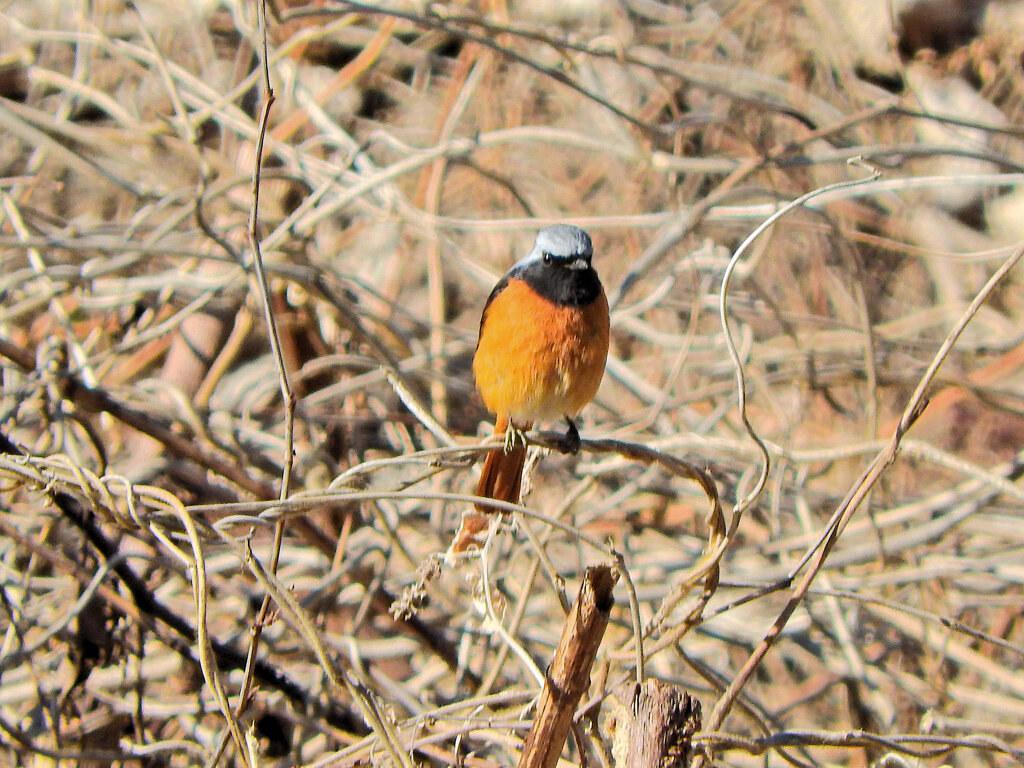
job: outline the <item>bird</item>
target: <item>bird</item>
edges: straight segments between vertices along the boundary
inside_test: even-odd
[[[518,504],[526,451],[524,433],[536,423],[565,419],[568,425],[564,446],[571,452],[578,452],[580,436],[573,418],[594,398],[604,374],[609,345],[610,326],[608,301],[593,262],[592,238],[583,229],[567,224],[556,224],[540,230],[531,251],[509,269],[492,290],[483,309],[473,364],[476,386],[485,406],[495,415],[495,435],[504,435],[503,448],[488,452],[477,487],[477,496]],[[493,511],[485,504],[476,503],[477,512]]]

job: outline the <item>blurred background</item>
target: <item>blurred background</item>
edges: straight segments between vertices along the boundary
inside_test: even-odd
[[[419,765],[505,766],[517,762],[537,691],[584,569],[620,553],[637,591],[650,675],[685,687],[709,712],[781,613],[846,495],[889,440],[925,371],[980,289],[1024,240],[1024,2],[777,0],[370,3],[269,1],[264,36],[254,3],[10,0],[0,10],[0,676],[0,744],[8,765],[389,765],[404,751]],[[1018,478],[1024,471],[1024,274],[1014,269],[995,287],[944,361],[898,457],[872,487],[717,733],[697,737],[726,765],[1012,766],[1024,760],[1024,534]],[[736,529],[709,563],[709,500],[696,483],[614,453],[548,454],[536,465],[524,503],[544,517],[495,520],[481,553],[444,558],[475,483],[472,448],[491,430],[469,370],[482,306],[496,279],[529,249],[538,228],[562,220],[587,228],[612,306],[612,346],[604,383],[580,422],[582,436],[636,442],[707,470]],[[613,765],[601,700],[635,673],[633,624],[622,579],[575,741],[563,751],[563,765]],[[756,489],[763,460],[743,425],[718,307],[725,266],[740,243],[783,203],[831,183],[871,178],[880,180],[835,190],[785,215],[746,249],[731,280],[728,315],[745,376],[749,421],[773,458],[764,490],[734,518],[735,504]],[[267,283],[257,280],[249,227],[260,242]],[[257,211],[252,186],[260,139],[263,151]],[[276,100],[266,103],[264,61]]]

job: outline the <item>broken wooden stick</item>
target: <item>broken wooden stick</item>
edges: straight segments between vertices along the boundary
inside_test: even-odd
[[[548,671],[531,730],[527,737],[518,768],[554,768],[567,738],[576,708],[583,694],[589,686],[590,671],[609,619],[610,610],[614,604],[612,591],[619,575],[607,564],[586,569],[576,601],[568,615],[563,633]]]
[[[609,713],[608,728],[612,733],[612,752],[616,768],[684,768],[689,764],[692,753],[692,737],[701,728],[701,708],[699,702],[680,687],[655,679],[647,679],[641,687],[634,683],[623,684],[608,698],[612,706]]]

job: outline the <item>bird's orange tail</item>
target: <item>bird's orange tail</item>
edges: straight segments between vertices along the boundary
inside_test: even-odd
[[[487,455],[477,487],[476,494],[479,496],[512,503],[518,503],[520,499],[520,489],[527,452],[525,444],[517,439],[510,450],[493,450]],[[499,417],[495,426],[495,434],[504,434],[508,427],[508,418]],[[478,512],[494,512],[493,508],[477,504]]]

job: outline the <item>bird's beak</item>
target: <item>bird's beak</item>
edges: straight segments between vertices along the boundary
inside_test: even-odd
[[[584,270],[589,268],[590,264],[589,260],[581,257],[571,261],[567,263],[567,267],[572,270]]]

